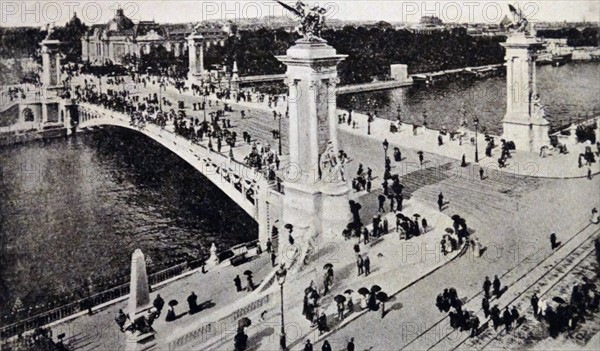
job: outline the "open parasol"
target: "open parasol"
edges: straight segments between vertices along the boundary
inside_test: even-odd
[[[337,295],[334,297],[334,301],[338,303],[344,303],[346,301],[346,297],[342,295]]]
[[[371,288],[370,292],[373,293],[377,293],[381,291],[382,290],[380,286],[376,285],[373,285]]]
[[[567,302],[562,298],[557,296],[552,298],[553,301],[558,303],[560,304],[564,304]]]
[[[169,301],[168,305],[171,307],[176,306],[178,305],[178,301],[176,300],[173,300]]]
[[[344,291],[345,294],[352,294],[353,292],[354,291],[350,289],[346,289],[348,290]]]
[[[253,271],[247,270],[242,274],[247,275],[251,275],[254,273],[252,272]]]
[[[456,214],[452,216],[451,215],[451,219],[454,221],[457,221],[461,219],[462,218],[458,215]]]
[[[448,227],[448,228],[445,229],[445,232],[449,234],[453,234],[454,232],[454,230],[453,229]]]
[[[388,296],[385,292],[381,291],[376,294],[376,298],[378,301],[385,302],[387,301],[389,297]]]
[[[366,295],[370,293],[368,289],[365,287],[363,287],[358,290],[358,293],[362,295]]]
[[[327,270],[334,267],[333,266],[331,263],[328,263],[324,265],[323,268],[323,269]]]
[[[249,319],[250,318],[244,317],[238,320],[238,328],[246,328],[251,326],[251,320]]]

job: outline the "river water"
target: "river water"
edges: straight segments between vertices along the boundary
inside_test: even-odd
[[[93,286],[105,285],[107,279],[128,278],[132,251],[139,247],[152,261],[149,271],[154,271],[197,256],[201,249],[206,254],[213,241],[221,248],[256,239],[258,235],[256,222],[196,170],[159,144],[135,132],[113,128],[94,133],[77,135],[67,139],[58,139],[0,148],[0,258],[0,311],[10,311],[17,296],[27,306],[46,303],[60,296],[68,296],[82,286],[87,287],[89,277]]]
[[[106,279],[126,278],[129,273],[130,255],[137,248],[141,248],[151,259],[150,272],[196,256],[215,242],[222,248],[257,238],[257,224],[197,171],[160,145],[134,132],[117,129],[106,129],[90,134],[79,134],[70,138],[0,148],[0,311],[10,311],[17,296],[28,306],[54,300],[58,296],[68,296],[91,280],[93,285],[104,285]],[[458,127],[462,117],[460,111],[464,106],[469,116],[478,115],[482,125],[495,134],[499,134],[505,109],[506,89],[505,77],[494,77],[485,80],[469,81],[457,80],[428,87],[398,89],[390,91],[338,97],[339,106],[364,111],[375,109],[378,116],[396,119],[398,106],[402,107],[402,120],[421,123],[423,109],[427,114],[429,127]],[[547,106],[548,118],[554,122],[600,107],[600,63],[571,63],[557,68],[546,66],[538,68],[539,89],[542,101]],[[365,109],[370,100],[372,108]]]
[[[398,115],[398,107],[401,107],[401,119],[408,123],[423,124],[423,111],[426,111],[428,128],[439,129],[443,127],[451,129],[458,128],[463,118],[461,110],[464,108],[467,112],[467,123],[477,116],[480,121],[480,126],[485,127],[491,134],[500,135],[502,130],[502,122],[506,109],[506,76],[498,76],[480,80],[451,79],[447,82],[440,82],[428,87],[409,87],[386,91],[344,95],[338,97],[338,105],[346,109],[350,108],[362,112],[374,112],[380,117],[396,120]],[[546,116],[552,125],[565,125],[570,117],[575,118],[580,114],[591,113],[595,107],[600,113],[600,64],[595,62],[573,62],[560,67],[542,66],[537,68],[537,86],[542,104],[546,106]]]

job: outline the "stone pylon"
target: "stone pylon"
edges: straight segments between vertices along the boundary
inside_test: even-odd
[[[146,269],[146,264],[144,255],[140,249],[136,249],[132,256],[130,288],[130,293],[128,303],[128,310],[129,316],[132,321],[142,312],[152,307],[150,300],[150,292]]]
[[[190,83],[199,84],[203,81],[205,77],[204,64],[204,38],[201,34],[197,33],[193,33],[188,37],[186,38],[188,43],[189,69],[188,76],[188,80]]]
[[[528,36],[523,32],[511,34],[506,42],[502,44],[506,50],[507,88],[507,104],[506,113],[503,123],[503,138],[514,142],[517,149],[534,152],[538,152],[541,147],[550,143],[548,133],[551,125],[544,117],[544,112],[536,86],[536,66],[537,52],[543,47],[543,43],[539,42],[534,37]]]
[[[289,245],[284,238],[280,239],[280,256],[289,261],[294,261],[292,257],[302,260],[314,245],[315,241],[341,233],[350,220],[351,216],[348,204],[350,187],[343,174],[343,166],[337,158],[339,151],[337,132],[336,99],[336,87],[338,82],[337,65],[347,56],[337,54],[335,49],[322,40],[312,41],[301,39],[287,51],[287,56],[277,56],[278,60],[287,65],[287,82],[289,89],[289,137],[290,157],[284,182],[285,195],[283,201],[283,223],[293,225],[295,245]]]

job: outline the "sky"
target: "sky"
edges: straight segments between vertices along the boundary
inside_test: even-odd
[[[72,17],[74,12],[88,25],[105,23],[113,17],[117,8],[122,8],[125,14],[134,21],[147,20],[154,20],[161,23],[198,22],[204,20],[233,20],[241,18],[259,19],[270,16],[293,16],[273,0],[217,0],[213,1],[189,0],[116,0],[65,0],[55,1],[51,0],[29,1],[0,0],[0,26],[41,26],[51,22],[62,25]],[[445,22],[464,22],[497,23],[509,12],[508,3],[513,4],[522,10],[526,17],[534,21],[600,21],[600,0],[585,0],[565,1],[561,0],[515,1],[467,0],[419,0],[411,1],[389,0],[345,0],[341,1],[325,0],[316,1],[304,0],[308,4],[318,4],[328,9],[327,17],[342,20],[380,20],[392,22],[418,22],[421,16],[437,16]],[[287,4],[293,5],[296,0],[287,0]]]

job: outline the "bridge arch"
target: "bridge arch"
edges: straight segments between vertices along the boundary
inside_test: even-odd
[[[259,209],[263,204],[262,198],[269,189],[269,184],[263,176],[252,169],[219,154],[212,152],[205,148],[171,132],[164,130],[154,124],[148,124],[143,128],[131,125],[125,115],[110,111],[91,105],[86,104],[86,106],[79,106],[79,114],[83,117],[78,128],[91,128],[103,126],[113,126],[136,131],[157,142],[184,160],[197,170],[222,191],[241,208],[260,224]]]

